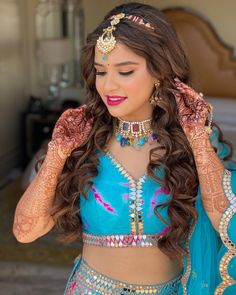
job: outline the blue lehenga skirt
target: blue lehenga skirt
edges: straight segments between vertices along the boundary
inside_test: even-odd
[[[105,275],[100,273],[88,265],[88,264],[83,258],[81,254],[75,259],[74,267],[70,276],[67,283],[66,289],[63,295],[91,295],[96,295],[109,294],[113,295],[117,294],[150,294],[169,295],[173,295],[177,294],[181,281],[182,274],[180,274],[174,278],[164,283],[147,285],[145,284],[132,284],[113,279]]]

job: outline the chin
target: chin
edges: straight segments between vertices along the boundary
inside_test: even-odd
[[[123,118],[124,116],[128,116],[129,113],[122,108],[118,107],[113,107],[107,106],[107,108],[111,116],[115,117],[119,117]]]

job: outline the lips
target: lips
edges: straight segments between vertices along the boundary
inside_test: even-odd
[[[107,96],[107,104],[111,106],[117,105],[121,103],[125,100],[126,100],[127,97],[115,95],[116,96],[111,96],[107,95],[106,98]]]

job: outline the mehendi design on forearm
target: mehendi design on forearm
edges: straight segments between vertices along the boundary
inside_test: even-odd
[[[199,178],[201,191],[204,207],[207,212],[212,212],[216,211],[222,214],[227,207],[228,203],[227,198],[225,197],[222,186],[222,179],[224,167],[220,160],[216,154],[208,138],[207,138],[196,141],[193,145],[193,150],[194,156]]]
[[[21,240],[28,237],[33,230],[38,226],[41,228],[47,225],[51,218],[49,211],[52,205],[54,199],[54,195],[57,183],[57,178],[61,172],[63,168],[65,160],[61,158],[58,154],[56,150],[50,151],[39,171],[32,183],[28,188],[20,200],[18,204],[16,209],[13,230],[18,239]]]
[[[75,109],[69,109],[63,113],[57,122],[53,131],[52,139],[48,145],[48,153],[37,175],[20,200],[16,208],[13,230],[16,237],[20,240],[25,240],[38,234],[50,223],[50,226],[53,226],[53,220],[50,212],[55,196],[55,192],[59,175],[60,175],[66,160],[69,155],[74,149],[83,144],[88,137],[91,130],[93,120],[85,120],[84,112],[85,110],[85,106]]]
[[[218,229],[219,220],[222,214],[229,204],[224,194],[222,186],[222,179],[224,167],[220,159],[219,159],[210,143],[208,129],[205,128],[206,121],[208,116],[208,113],[212,111],[212,106],[205,102],[203,95],[196,92],[190,87],[177,79],[175,79],[178,91],[175,95],[179,116],[179,121],[193,151],[195,161],[199,178],[201,193],[204,207],[215,228]]]

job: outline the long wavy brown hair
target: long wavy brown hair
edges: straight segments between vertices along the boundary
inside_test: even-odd
[[[152,128],[158,134],[157,141],[160,147],[150,150],[150,162],[147,169],[148,175],[170,192],[171,198],[166,204],[158,205],[154,208],[157,218],[161,218],[158,212],[159,206],[168,206],[168,213],[170,221],[170,232],[159,241],[159,248],[171,258],[181,259],[183,255],[187,255],[186,241],[192,230],[197,218],[195,203],[199,181],[192,151],[179,122],[176,102],[174,95],[175,88],[174,79],[176,77],[190,85],[190,70],[188,61],[181,45],[174,30],[159,10],[151,6],[138,3],[128,3],[116,7],[107,14],[101,23],[87,38],[87,43],[83,49],[82,64],[82,71],[86,87],[87,106],[86,115],[94,117],[94,124],[90,136],[84,144],[75,150],[67,160],[62,173],[59,178],[56,193],[55,201],[52,210],[52,215],[61,234],[63,242],[70,242],[81,237],[81,223],[79,203],[80,198],[87,198],[87,194],[93,184],[92,180],[98,173],[99,158],[96,152],[106,150],[108,142],[114,134],[117,119],[111,116],[97,91],[95,86],[96,72],[94,66],[94,60],[96,41],[106,27],[110,25],[109,17],[118,13],[130,14],[140,16],[154,27],[154,31],[124,18],[116,27],[114,34],[117,41],[127,46],[137,54],[145,58],[149,72],[160,81],[159,95],[163,100],[153,109],[152,120]],[[165,172],[163,178],[158,178],[153,169],[163,166]],[[164,155],[160,157],[157,153],[160,149],[164,150]],[[224,142],[220,131],[220,142]],[[233,154],[231,149],[227,159]]]

